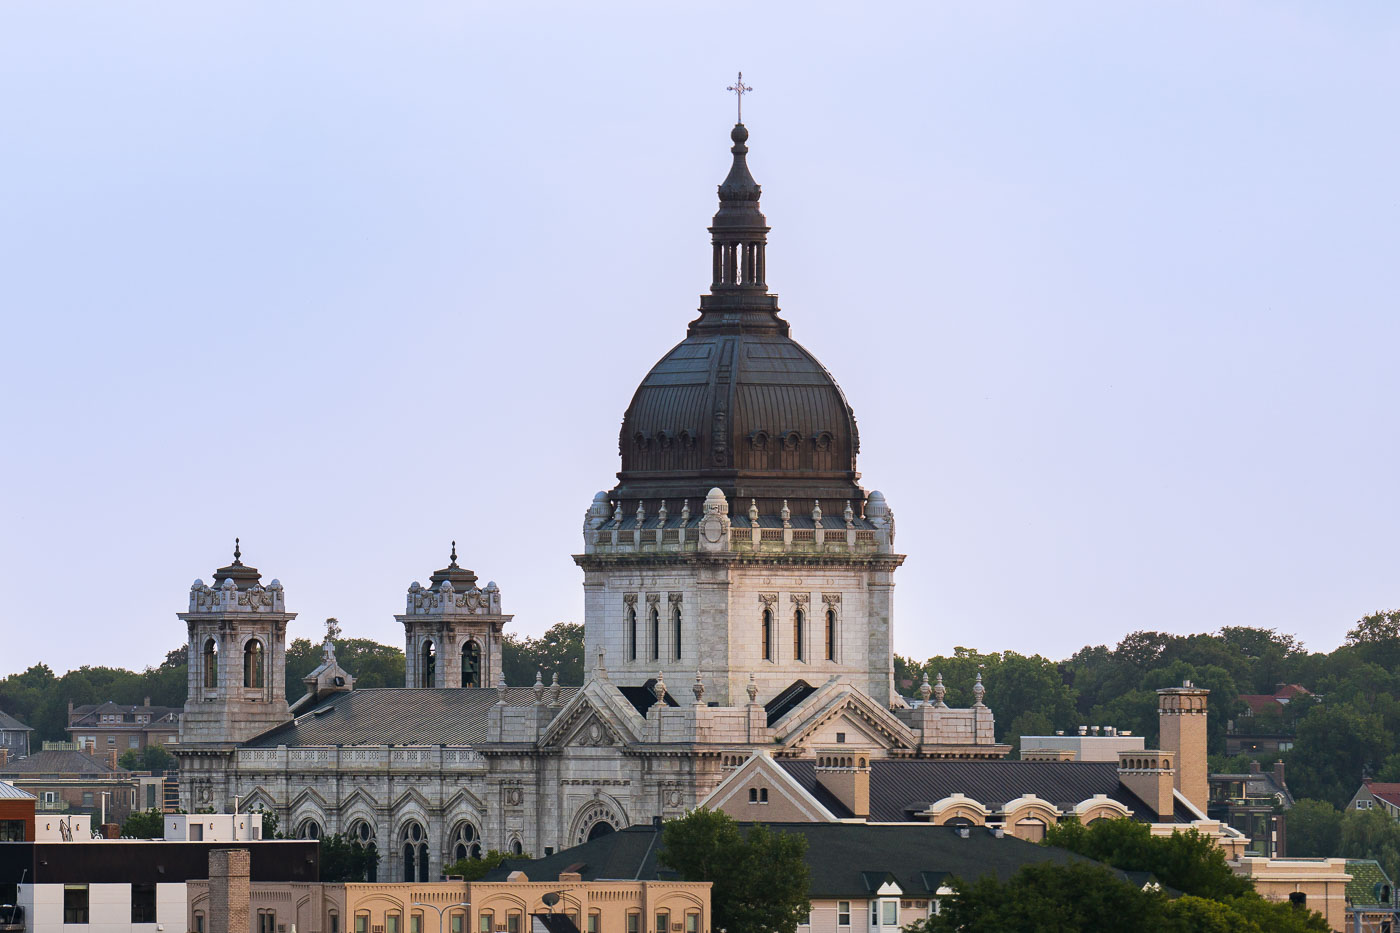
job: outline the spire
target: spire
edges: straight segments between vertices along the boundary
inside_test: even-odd
[[[732,161],[728,174],[718,188],[719,206],[709,229],[712,236],[712,280],[710,293],[701,298],[702,317],[691,324],[690,333],[707,332],[774,333],[787,336],[789,326],[777,316],[777,297],[769,294],[766,282],[766,244],[769,227],[760,207],[761,188],[750,172],[747,162],[749,130],[740,121],[731,129]],[[744,87],[741,80],[733,89]]]

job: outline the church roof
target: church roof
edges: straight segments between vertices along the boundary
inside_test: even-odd
[[[870,789],[870,820],[874,822],[908,822],[933,803],[960,792],[994,810],[1025,794],[1034,794],[1066,812],[1098,793],[1127,806],[1138,819],[1154,820],[1153,809],[1120,783],[1116,762],[1043,762],[1012,760],[910,759],[876,759],[871,762]],[[814,759],[777,759],[777,763],[830,809],[831,799],[816,779]],[[1176,822],[1191,822],[1193,816],[1178,800],[1174,815]],[[848,812],[842,806],[836,814],[841,817]]]
[[[470,689],[446,688],[361,688],[329,696],[326,701],[297,716],[294,720],[244,742],[245,747],[337,745],[472,745],[486,742],[490,710],[499,700],[498,691],[492,688]],[[531,689],[511,689],[505,692],[508,706],[533,706],[534,695]],[[561,687],[561,702],[565,702],[579,687]]]
[[[852,823],[769,823],[770,831],[806,837],[811,898],[867,898],[892,878],[906,897],[932,897],[951,876],[972,880],[992,874],[1004,882],[1027,864],[1093,862],[1064,849],[1042,846],[1006,835],[999,839],[985,827],[974,827],[964,839],[955,828],[925,824],[896,826]],[[584,881],[674,879],[677,874],[660,866],[661,827],[638,824],[536,860],[508,860],[485,876],[485,881],[504,880],[511,871],[521,870],[532,880],[550,880],[565,872],[578,872]],[[1127,879],[1125,873],[1114,870],[1116,876]]]

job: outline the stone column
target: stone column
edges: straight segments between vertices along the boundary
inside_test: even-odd
[[[250,852],[246,849],[215,849],[210,851],[208,867],[210,900],[209,905],[209,933],[246,933],[251,927]]]

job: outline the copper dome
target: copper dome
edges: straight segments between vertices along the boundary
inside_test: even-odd
[[[809,513],[816,500],[827,514],[840,514],[848,501],[860,515],[864,494],[857,482],[858,431],[853,413],[835,379],[810,352],[790,338],[788,324],[778,314],[777,299],[766,288],[766,221],[759,209],[759,190],[746,165],[748,131],[740,124],[733,129],[733,166],[719,190],[720,206],[712,226],[713,278],[710,294],[701,297],[701,316],[691,323],[687,337],[653,367],[637,390],[624,416],[619,441],[621,460],[620,483],[608,497],[629,516],[639,504],[653,514],[663,498],[674,515],[688,498],[696,511],[711,487],[721,488],[739,513],[755,498],[763,514],[775,514],[786,499],[795,514]]]

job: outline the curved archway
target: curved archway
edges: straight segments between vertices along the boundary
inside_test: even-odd
[[[587,834],[586,841],[590,841],[617,831],[610,823],[604,821],[599,821],[593,825]]]
[[[349,840],[353,846],[357,846],[364,850],[367,856],[365,874],[365,880],[372,883],[377,882],[379,857],[376,838],[376,831],[374,825],[365,819],[357,819],[350,823],[348,833]]]
[[[402,860],[402,881],[407,882],[424,882],[429,880],[428,875],[429,861],[427,839],[427,834],[422,824],[414,820],[409,820],[399,831],[399,850]]]
[[[212,637],[205,641],[203,649],[203,684],[206,689],[215,689],[218,685],[218,642]]]
[[[313,818],[308,818],[301,821],[296,828],[295,836],[299,839],[306,839],[317,840],[321,838],[323,834],[322,828],[319,822]]]
[[[622,828],[624,821],[608,800],[594,800],[582,808],[573,821],[574,828],[571,837],[577,845]]]
[[[482,851],[479,834],[475,826],[470,821],[462,821],[455,826],[449,843],[449,855],[453,861],[459,861],[467,858],[478,859],[482,858]]]
[[[435,686],[436,674],[436,647],[433,639],[425,639],[420,648],[419,680],[418,687],[423,688],[430,688]]]
[[[461,683],[463,688],[477,688],[483,686],[481,679],[481,647],[475,640],[469,640],[463,645],[461,663]]]

